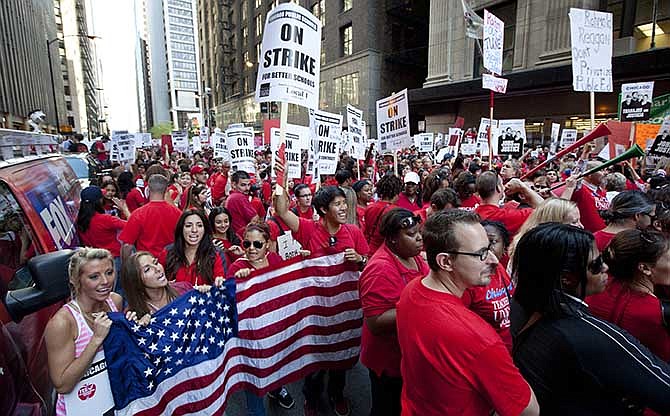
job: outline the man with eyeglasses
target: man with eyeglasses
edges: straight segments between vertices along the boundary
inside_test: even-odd
[[[476,213],[460,210],[449,210],[436,213],[427,219],[422,232],[430,273],[425,277],[412,280],[404,290],[396,307],[398,335],[402,356],[401,367],[403,386],[401,398],[403,415],[459,415],[487,415],[494,411],[499,415],[539,415],[539,409],[534,393],[514,365],[505,344],[492,327],[463,305],[461,298],[466,288],[487,285],[498,262],[491,250],[487,234]]]
[[[309,186],[305,184],[299,184],[294,187],[294,194],[296,198],[296,206],[290,210],[299,217],[304,218],[309,220],[313,220],[318,218],[318,216],[315,217],[315,213],[312,204],[312,192]]]

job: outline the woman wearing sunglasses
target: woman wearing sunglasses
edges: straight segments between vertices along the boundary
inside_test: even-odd
[[[395,306],[399,299],[402,291],[410,280],[426,276],[430,270],[420,254],[423,248],[423,241],[420,231],[421,219],[410,211],[402,208],[394,208],[387,212],[381,220],[380,232],[384,238],[384,243],[371,258],[360,277],[359,289],[365,322],[363,329],[361,343],[361,362],[368,368],[372,391],[372,416],[401,415],[400,398],[402,383],[400,368],[400,347],[397,339]]]
[[[636,414],[631,409],[647,407],[662,414],[670,413],[670,366],[652,353],[629,333],[610,323],[593,316],[583,298],[604,291],[608,268],[599,254],[591,232],[569,225],[549,223],[542,224],[531,230],[519,241],[513,261],[513,270],[518,282],[514,299],[523,312],[519,316],[520,333],[515,334],[513,357],[515,363],[536,394],[543,415],[623,415]]]
[[[636,337],[655,354],[665,361],[670,361],[670,332],[664,324],[661,302],[654,294],[655,286],[670,287],[670,241],[657,231],[624,230],[617,234],[603,253],[603,258],[609,267],[609,272],[612,278],[605,292],[589,297],[586,301],[594,315],[618,325]]]
[[[228,278],[245,279],[254,271],[260,270],[275,265],[280,264],[283,260],[277,253],[269,251],[268,246],[269,245],[270,233],[268,225],[264,223],[260,224],[248,224],[244,231],[242,245],[245,255],[233,262],[228,271]],[[261,416],[265,415],[263,399],[245,390],[248,413],[250,415],[257,416]],[[294,400],[286,388],[282,387],[269,393],[268,396],[276,401],[282,407],[286,409],[292,408],[295,404]]]
[[[635,190],[629,190],[620,193],[614,197],[608,210],[600,213],[607,224],[606,228],[595,232],[594,235],[599,251],[603,251],[614,237],[620,232],[624,230],[637,228],[642,230],[653,226],[655,218],[655,205],[652,199],[643,192]]]

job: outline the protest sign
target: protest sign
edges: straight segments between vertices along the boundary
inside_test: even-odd
[[[285,139],[285,152],[286,162],[285,171],[288,175],[287,178],[289,179],[302,177],[301,170],[301,135],[293,131],[287,131]],[[280,128],[271,128],[271,148],[273,155],[273,164],[276,159],[277,160],[280,143]]]
[[[563,148],[567,147],[575,143],[577,136],[577,130],[575,129],[563,129],[562,133],[561,134],[560,146]]]
[[[118,137],[118,161],[123,164],[124,163],[135,163],[135,136],[132,134],[124,134],[119,136]]]
[[[254,131],[252,127],[229,127],[225,132],[227,148],[230,156],[231,167],[233,171],[244,171],[248,173],[255,173]]]
[[[335,174],[339,158],[339,149],[342,133],[342,115],[310,109],[310,127],[312,136],[314,139],[314,159],[316,175],[330,175]]]
[[[459,148],[461,153],[464,155],[474,155],[477,150],[477,131],[474,130],[474,128],[469,128],[462,137]]]
[[[570,20],[572,57],[573,89],[577,91],[613,92],[612,71],[612,39],[613,35],[612,22],[612,14],[598,11],[570,8],[569,16]]]
[[[449,128],[449,138],[448,142],[446,142],[447,145],[452,146],[457,146],[460,139],[463,134],[463,130],[459,128]]]
[[[135,133],[134,135],[135,143],[136,147],[148,148],[152,146],[151,134],[149,133]]]
[[[193,153],[202,151],[202,145],[200,136],[193,136],[191,139],[191,143],[192,151]]]
[[[670,119],[666,119],[661,126],[656,136],[654,141],[649,150],[649,154],[656,156],[661,156],[670,157]]]
[[[637,83],[622,84],[620,115],[620,121],[639,121],[648,120],[650,116],[650,111],[652,106],[654,81]]]
[[[655,97],[652,102],[652,105],[648,122],[657,124],[661,124],[666,117],[670,116],[670,94],[666,94],[661,96]]]
[[[560,128],[560,124],[556,123],[552,123],[551,128],[551,139],[550,152],[555,154],[558,150],[559,138]]]
[[[503,59],[503,50],[504,22],[485,9],[484,14],[483,39],[483,66],[494,74],[502,75]]]
[[[211,144],[214,150],[214,158],[219,158],[225,161],[230,161],[230,156],[228,150],[225,133],[219,132],[221,131],[217,131],[212,134],[211,139]]]
[[[506,91],[508,80],[504,78],[500,78],[487,74],[482,74],[482,86],[484,89],[488,89],[495,92],[504,94]]]
[[[660,130],[661,124],[635,124],[635,142],[641,147],[645,149],[647,148],[647,143],[650,139],[653,143],[653,141],[658,134]]]
[[[410,133],[409,114],[408,107],[407,88],[399,92],[376,102],[377,122],[377,134],[381,152],[395,151],[404,147],[409,147],[412,143]]]
[[[526,140],[525,123],[525,119],[511,119],[509,120],[499,120],[497,141],[498,143],[497,154],[502,155],[509,155],[518,159],[523,153]]]
[[[321,21],[307,10],[293,3],[283,3],[268,12],[263,34],[262,47],[257,77],[257,85],[255,98],[257,102],[281,101],[316,109],[318,105],[320,72]]]
[[[201,144],[204,145],[209,145],[209,127],[203,125],[200,129],[200,134]]]
[[[434,133],[421,133],[414,136],[414,142],[419,151],[423,153],[432,152],[434,149]]]
[[[188,140],[188,133],[185,131],[173,131],[171,137],[172,135],[172,143],[173,147],[176,151],[184,153],[188,152],[189,145]]]
[[[479,152],[483,156],[489,154],[488,133],[490,122],[488,118],[481,118],[479,127],[477,135],[476,148],[476,152]],[[494,119],[493,124],[491,131],[491,143],[492,149],[494,154],[496,154],[498,148],[497,143],[497,129],[498,121]]]
[[[365,144],[363,139],[364,133],[362,129],[363,127],[363,112],[360,110],[350,105],[347,105],[347,122],[349,137],[351,144],[350,155],[356,159],[365,159]]]

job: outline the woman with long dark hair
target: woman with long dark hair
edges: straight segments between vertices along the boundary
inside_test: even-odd
[[[145,197],[141,191],[136,187],[135,180],[131,172],[126,171],[121,173],[117,179],[117,185],[118,183],[121,198],[125,200],[127,206],[130,213],[143,205],[147,202]]]
[[[206,206],[206,202],[209,196],[208,188],[204,185],[200,185],[196,184],[191,186],[188,191],[188,205],[187,209],[190,210],[196,209],[201,210],[205,213],[206,216],[209,215],[209,210]]]
[[[607,246],[610,242],[619,232],[629,229],[645,229],[653,226],[655,218],[655,205],[653,200],[649,196],[642,192],[637,190],[622,191],[614,197],[608,209],[600,214],[607,224],[606,228],[595,232],[594,236],[599,250],[604,251]]]
[[[107,180],[102,183],[101,188],[103,192],[103,206],[105,213],[111,215],[127,220],[130,215],[130,213],[124,200],[120,199],[120,193],[117,184],[112,180]]]
[[[652,353],[630,334],[616,326],[593,316],[583,298],[602,292],[607,281],[607,266],[600,255],[590,232],[570,225],[547,223],[539,225],[525,234],[518,244],[513,261],[513,272],[519,282],[514,297],[520,312],[511,314],[514,326],[520,329],[514,333],[513,359],[516,365],[535,393],[543,415],[630,415],[632,407],[649,408],[662,414],[670,413],[670,366]]]
[[[176,226],[174,243],[163,251],[161,257],[169,280],[184,281],[190,282],[194,286],[205,284],[212,285],[217,277],[225,277],[224,259],[216,251],[212,239],[212,231],[208,220],[203,211],[190,209],[183,212]]]
[[[121,244],[118,239],[118,235],[125,226],[126,221],[112,215],[106,214],[103,205],[103,197],[102,190],[96,186],[90,186],[81,191],[80,198],[80,205],[76,224],[79,237],[82,245],[90,247],[101,248],[109,250],[114,258],[114,263],[117,273],[120,272],[120,260]],[[120,290],[120,285],[117,279],[114,289],[118,294]]]
[[[230,212],[225,207],[214,207],[211,211],[208,217],[212,229],[213,239],[213,244],[217,248],[225,253],[227,264],[231,264],[236,260],[245,254],[241,247],[241,240],[235,233],[231,227],[232,219]]]

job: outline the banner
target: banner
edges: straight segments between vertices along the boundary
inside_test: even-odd
[[[423,153],[432,152],[434,149],[434,133],[421,133],[414,136],[414,142],[419,151]]]
[[[515,158],[519,158],[524,153],[524,145],[526,141],[525,123],[525,119],[512,119],[508,120],[499,120],[497,142],[498,142],[497,153],[499,155],[509,155]]]
[[[477,134],[476,148],[476,152],[479,152],[481,156],[488,156],[489,152],[488,139],[488,129],[490,122],[488,118],[481,118],[479,128]],[[496,154],[498,148],[497,143],[497,129],[498,121],[494,118],[491,133],[491,142],[493,153]]]
[[[650,113],[650,117],[648,122],[658,124],[662,123],[666,117],[670,116],[670,94],[664,94],[666,95],[659,96],[653,99]]]
[[[257,102],[281,101],[316,109],[318,109],[320,70],[321,22],[307,10],[293,3],[283,3],[268,12],[263,35],[261,55],[259,59],[255,98]]]
[[[285,171],[288,175],[288,179],[300,178],[302,177],[301,168],[301,143],[302,139],[300,134],[295,132],[293,128],[286,132],[285,142],[286,144],[285,148],[286,162]],[[271,128],[271,148],[273,155],[273,163],[277,158],[280,140],[280,128]]]
[[[363,112],[360,110],[350,105],[347,105],[347,120],[348,132],[350,137],[351,143],[350,155],[354,158],[359,160],[365,158],[366,145],[364,141],[363,120]],[[348,151],[350,149],[344,149]]]
[[[563,149],[575,143],[576,142],[577,134],[577,130],[575,129],[563,129],[561,135],[560,145]]]
[[[377,132],[380,152],[388,152],[395,151],[404,147],[409,147],[412,143],[410,133],[408,102],[407,89],[388,97],[384,98],[376,102],[377,123]]]
[[[474,155],[477,150],[477,131],[474,130],[474,128],[469,128],[462,137],[460,145],[460,152],[464,155]]]
[[[487,74],[482,74],[482,86],[484,89],[488,89],[495,92],[504,94],[506,91],[508,80],[504,78],[500,78]]]
[[[551,128],[551,139],[550,152],[555,154],[558,150],[559,138],[560,128],[560,124],[556,123],[552,123]]]
[[[254,131],[252,127],[232,127],[232,124],[225,132],[227,149],[230,155],[230,159],[232,171],[244,171],[248,173],[255,173]]]
[[[174,149],[179,152],[186,153],[188,152],[189,145],[188,138],[188,133],[185,131],[173,131],[171,135],[172,137],[172,144]]]
[[[310,128],[311,134],[314,140],[314,167],[317,175],[333,175],[336,171],[339,159],[339,149],[342,133],[342,116],[338,114],[330,113],[323,111],[309,109],[310,123]]]
[[[620,121],[642,121],[650,119],[650,112],[652,105],[654,81],[637,83],[622,84],[621,98],[620,117]]]
[[[601,12],[574,8],[570,8],[569,16],[570,20],[572,57],[573,89],[577,91],[612,92],[613,88],[612,75],[612,40],[613,34],[611,13]]]
[[[670,157],[670,119],[666,119],[661,126],[656,136],[654,141],[649,150],[649,153],[656,156],[661,156]]]
[[[504,22],[484,8],[483,45],[483,66],[494,74],[501,75],[503,66],[503,49],[504,27]]]
[[[219,131],[215,131],[211,137],[211,144],[214,150],[214,158],[221,159],[225,161],[230,161],[230,157],[226,141],[226,134]]]

